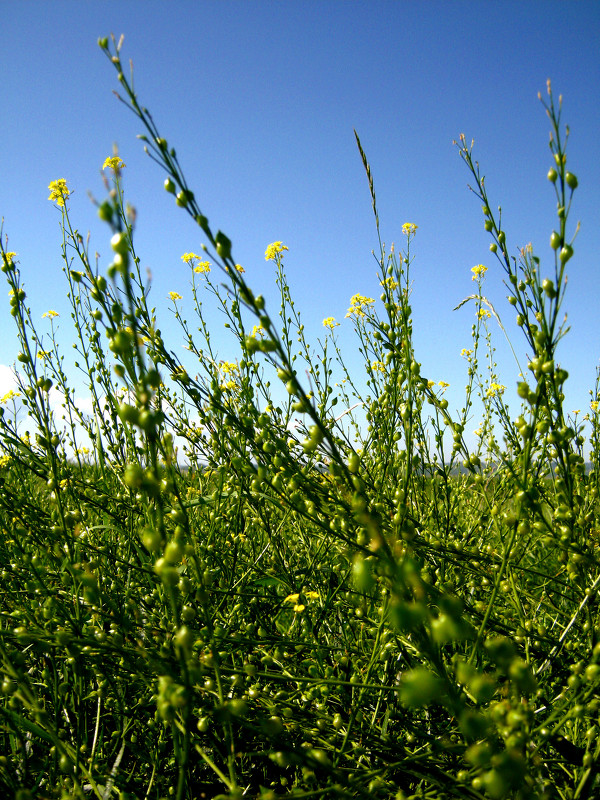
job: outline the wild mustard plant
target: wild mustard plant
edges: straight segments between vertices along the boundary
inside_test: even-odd
[[[410,294],[418,243],[416,223],[402,225],[402,248],[382,244],[372,172],[357,138],[369,185],[379,247],[374,288],[357,287],[343,323],[328,317],[314,351],[287,282],[284,261],[294,257],[281,240],[266,246],[281,304],[274,315],[247,283],[227,235],[210,227],[176,157],[124,75],[120,41],[104,39],[99,44],[114,66],[126,101],[146,130],[141,137],[150,156],[166,173],[165,188],[205,236],[205,250],[182,254],[192,282],[171,287],[169,308],[184,334],[185,358],[179,359],[163,338],[134,245],[136,212],[124,199],[123,162],[116,153],[103,163],[106,197],[96,208],[110,229],[112,263],[93,261],[69,214],[70,188],[63,179],[50,183],[50,198],[62,213],[64,261],[75,336],[74,368],[83,374],[90,404],[85,411],[73,390],[55,326],[67,322],[48,310],[41,335],[29,309],[16,255],[0,246],[19,343],[17,387],[0,400],[0,570],[4,588],[0,598],[0,786],[5,797],[124,797],[303,798],[593,798],[598,789],[600,652],[596,608],[599,587],[598,494],[598,384],[589,409],[593,473],[583,469],[583,429],[563,409],[566,372],[557,361],[567,264],[574,253],[567,220],[577,180],[567,169],[558,105],[545,103],[552,128],[550,178],[557,192],[558,222],[550,240],[555,262],[548,277],[530,246],[514,258],[464,136],[459,151],[471,173],[517,318],[529,349],[529,380],[519,377],[520,415],[513,421],[504,397],[510,379],[496,373],[492,329],[501,319],[482,293],[486,267],[477,264],[473,344],[463,350],[467,380],[463,409],[449,408],[444,376],[424,377],[414,348]],[[352,325],[365,366],[364,379],[349,372],[336,335],[338,324]],[[231,336],[231,352],[217,353],[205,315],[206,303],[215,303]],[[475,451],[467,445],[478,391],[483,407]],[[191,298],[194,324],[184,318]]]

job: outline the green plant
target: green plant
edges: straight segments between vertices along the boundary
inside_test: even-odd
[[[411,334],[410,275],[417,225],[405,223],[406,248],[386,252],[381,241],[372,171],[357,137],[369,184],[380,247],[377,272],[382,312],[374,299],[354,294],[348,312],[366,368],[365,384],[347,370],[331,317],[315,352],[309,343],[286,280],[284,243],[272,242],[264,256],[275,264],[281,307],[274,315],[248,285],[226,234],[212,229],[170,148],[123,74],[119,43],[105,39],[99,45],[115,66],[126,102],[143,125],[146,151],[166,172],[165,188],[207,238],[205,253],[183,255],[191,271],[198,337],[181,314],[176,291],[170,297],[192,363],[178,359],[162,337],[134,245],[134,218],[124,199],[119,156],[106,159],[112,180],[97,213],[110,226],[113,260],[102,274],[71,221],[65,181],[51,183],[51,198],[62,211],[64,259],[78,358],[93,404],[89,415],[77,403],[51,321],[47,340],[36,331],[14,254],[1,250],[20,346],[17,390],[1,400],[0,656],[2,668],[0,786],[4,795],[19,797],[197,797],[592,798],[597,787],[600,650],[596,609],[599,584],[598,495],[598,385],[591,405],[592,472],[583,467],[584,432],[565,418],[562,389],[568,375],[557,361],[568,262],[574,252],[567,221],[577,179],[568,171],[558,109],[549,93],[553,164],[549,177],[557,191],[558,230],[552,233],[553,271],[547,278],[531,248],[514,261],[471,150],[461,136],[459,152],[471,172],[517,318],[531,352],[529,380],[518,384],[524,408],[512,422],[495,367],[489,320],[497,314],[483,294],[485,267],[474,267],[476,313],[464,408],[454,414],[444,396],[445,385],[423,377]],[[239,358],[221,361],[202,311],[206,296],[221,307]],[[484,403],[478,445],[471,453],[463,434],[478,391]],[[61,389],[62,415],[48,401],[52,385]],[[31,433],[24,431],[15,401],[20,401]],[[225,289],[211,278],[212,270],[221,272]]]

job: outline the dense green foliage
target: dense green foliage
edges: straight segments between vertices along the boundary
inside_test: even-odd
[[[99,42],[117,69],[124,98],[144,125],[147,152],[167,172],[166,188],[207,238],[207,259],[188,253],[198,317],[192,330],[172,301],[196,375],[164,342],[142,278],[133,240],[134,217],[124,200],[119,157],[107,161],[113,180],[98,212],[111,228],[114,260],[102,275],[69,217],[67,185],[56,180],[51,195],[63,212],[63,249],[79,366],[93,401],[90,413],[83,411],[69,383],[51,319],[49,341],[36,332],[13,253],[1,252],[19,339],[18,392],[4,398],[0,411],[0,659],[0,793],[2,797],[241,798],[593,798],[598,790],[600,653],[597,607],[600,581],[597,394],[589,412],[592,471],[584,470],[584,435],[564,416],[562,388],[569,375],[556,361],[568,260],[574,254],[567,219],[577,180],[568,170],[558,110],[549,92],[552,168],[548,176],[558,196],[558,222],[551,241],[556,256],[547,277],[530,247],[515,261],[464,138],[457,143],[482,204],[486,227],[530,353],[529,379],[519,384],[522,412],[512,421],[494,370],[488,321],[495,313],[481,292],[485,268],[475,270],[473,349],[465,353],[469,382],[463,410],[454,415],[442,390],[422,376],[412,342],[409,272],[416,226],[405,224],[406,248],[378,255],[382,316],[373,299],[355,295],[349,311],[365,362],[367,391],[345,368],[331,318],[316,350],[307,342],[285,278],[283,243],[272,243],[266,254],[276,265],[282,307],[274,317],[247,284],[225,234],[213,232],[170,149],[124,76],[117,43]],[[221,305],[240,354],[235,362],[219,361],[201,311],[205,297]],[[470,452],[463,435],[478,394],[484,402],[478,449]],[[375,194],[369,166],[360,144],[379,232]],[[52,386],[62,392],[62,414],[49,401]],[[210,280],[220,268],[224,286]]]

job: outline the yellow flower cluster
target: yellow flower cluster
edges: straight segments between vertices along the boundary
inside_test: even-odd
[[[169,298],[174,301],[181,299],[182,299],[182,296],[178,293],[174,291],[170,291],[168,295]]]
[[[471,268],[472,276],[472,280],[476,280],[482,277],[487,271],[487,267],[481,264],[479,264]]]
[[[117,174],[121,169],[126,167],[126,164],[118,156],[114,156],[106,159],[102,167],[102,170],[109,168],[113,169]]]
[[[275,260],[276,256],[284,251],[289,249],[287,246],[283,245],[281,241],[277,241],[270,244],[267,248],[265,252],[265,260]]]
[[[358,317],[365,316],[364,309],[374,303],[374,299],[363,296],[359,294],[355,294],[350,301],[351,304],[345,316],[348,317],[354,315]]]
[[[590,403],[591,408],[593,411],[597,411],[599,407],[600,403],[600,401],[596,400]]]
[[[254,325],[251,334],[252,337],[258,337],[256,336],[264,337],[266,333],[265,328],[261,325]]]
[[[402,226],[402,233],[407,236],[414,235],[418,227],[415,223],[404,223]]]
[[[384,280],[380,282],[380,285],[388,288],[391,293],[398,287],[398,282],[394,280],[391,276],[387,276]]]
[[[377,371],[383,373],[385,373],[385,365],[380,361],[376,361],[372,362],[371,367],[373,371]]]
[[[332,330],[336,327],[338,327],[340,323],[336,322],[336,321],[334,317],[328,317],[323,320],[323,326]]]
[[[53,310],[49,310],[42,315],[43,318],[52,318],[57,317],[59,316],[58,312],[57,312]]]
[[[486,309],[480,309],[477,315],[479,319],[486,319],[491,317],[491,313]]]
[[[300,594],[298,593],[288,595],[283,602],[289,603],[293,603],[293,611],[296,613],[300,613],[305,610],[305,605],[299,602],[300,598]],[[318,592],[314,591],[304,592],[304,598],[309,601],[319,599],[320,596]]]
[[[500,395],[504,393],[506,387],[495,382],[492,382],[489,387],[486,393],[487,397],[493,397],[497,395]]]
[[[0,399],[0,404],[4,404],[15,398],[20,397],[20,393],[15,391],[11,389],[1,398]]]
[[[449,387],[450,384],[442,380],[438,382],[438,385],[444,390]]]
[[[71,192],[68,188],[65,179],[62,178],[51,182],[48,186],[50,193],[48,200],[55,201],[58,206],[64,207],[66,198],[68,198]]]

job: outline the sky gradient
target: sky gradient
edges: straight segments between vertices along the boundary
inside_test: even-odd
[[[70,217],[100,255],[101,270],[110,263],[109,231],[97,218],[86,192],[104,198],[100,167],[116,142],[123,160],[125,196],[137,208],[136,250],[153,277],[152,303],[157,306],[164,339],[178,352],[183,341],[166,299],[169,290],[181,293],[183,310],[191,317],[190,275],[180,255],[201,249],[200,232],[162,189],[164,176],[142,151],[140,123],[115,99],[116,73],[95,42],[99,36],[124,34],[123,58],[133,60],[136,91],[170,145],[175,146],[183,170],[214,230],[220,228],[233,240],[233,252],[255,293],[263,292],[274,315],[277,311],[272,265],[264,260],[267,244],[280,239],[290,248],[284,258],[292,294],[311,341],[323,335],[322,318],[333,316],[343,324],[337,330],[348,366],[362,369],[349,320],[343,320],[353,293],[379,297],[374,250],[377,242],[368,186],[352,130],[357,129],[372,169],[384,242],[402,244],[401,224],[415,222],[412,307],[416,354],[425,376],[450,383],[446,396],[452,409],[463,405],[467,366],[459,352],[470,345],[474,308],[452,309],[473,290],[470,268],[481,262],[489,267],[484,291],[497,308],[519,356],[526,355],[524,340],[515,323],[499,265],[490,253],[479,202],[467,189],[469,176],[452,141],[462,133],[472,139],[492,203],[501,207],[510,253],[531,241],[549,275],[554,266],[548,238],[556,223],[554,192],[545,175],[552,163],[548,143],[549,124],[537,95],[551,78],[554,91],[563,95],[563,119],[571,128],[567,162],[580,181],[572,207],[572,228],[580,218],[565,307],[572,330],[561,345],[560,360],[568,372],[566,410],[587,410],[600,354],[600,277],[597,242],[600,225],[600,160],[598,156],[600,61],[600,5],[596,2],[292,2],[154,2],[2,2],[2,188],[0,208],[8,250],[17,252],[28,301],[42,332],[48,324],[41,315],[50,308],[58,311],[67,362],[72,337],[60,251],[60,216],[47,199],[49,181],[64,177],[72,190]],[[18,347],[6,299],[0,325],[0,393],[7,391]],[[513,396],[519,372],[499,329],[493,330],[500,380]],[[239,355],[224,335],[222,316],[206,307],[221,357],[230,361]]]

